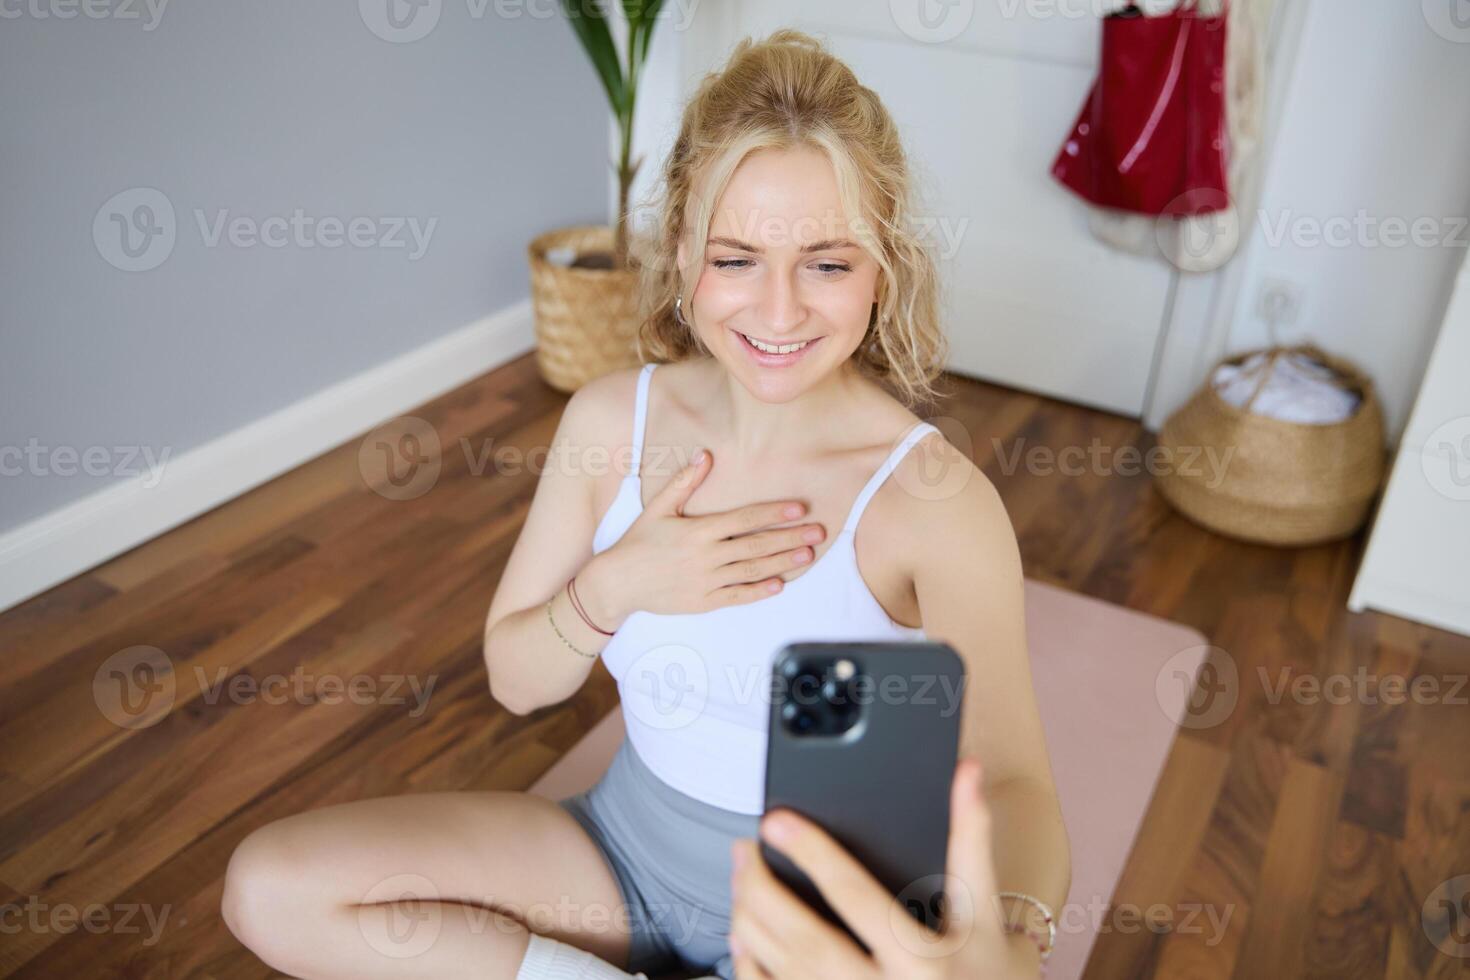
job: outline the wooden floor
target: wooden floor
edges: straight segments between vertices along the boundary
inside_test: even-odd
[[[0,971],[24,977],[261,977],[270,972],[235,942],[218,918],[223,869],[233,847],[251,828],[294,811],[362,797],[433,789],[524,788],[615,703],[615,688],[602,666],[571,702],[518,718],[490,699],[480,653],[482,618],[535,486],[535,467],[480,467],[487,452],[547,446],[566,398],[543,385],[526,357],[420,409],[443,444],[443,468],[429,492],[365,485],[357,440],[0,616]],[[1383,615],[1346,613],[1345,601],[1363,540],[1294,551],[1244,545],[1207,533],[1168,510],[1144,475],[1064,475],[1006,465],[1016,447],[1150,446],[1152,438],[1131,420],[959,378],[942,410],[972,434],[974,456],[1001,490],[1020,538],[1028,575],[1201,629],[1239,668],[1239,704],[1220,724],[1181,732],[1114,901],[1176,928],[1152,930],[1128,915],[1106,915],[1089,977],[1446,977],[1470,973],[1470,960],[1443,951],[1470,940],[1470,900],[1433,894],[1446,879],[1470,873],[1470,712],[1455,684],[1470,667],[1470,640]],[[271,677],[362,677],[377,683],[376,696],[315,698],[257,683]],[[1368,696],[1273,698],[1280,677],[1355,679],[1363,671]],[[1442,684],[1432,703],[1383,704],[1374,678],[1397,673]],[[1201,906],[1230,916],[1219,929],[1184,918]],[[124,675],[146,696],[119,700]],[[93,927],[74,921],[94,904]],[[426,711],[415,698],[433,683]]]

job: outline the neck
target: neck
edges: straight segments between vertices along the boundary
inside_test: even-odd
[[[718,382],[713,385],[709,408],[712,420],[729,435],[731,446],[739,458],[747,460],[768,456],[803,455],[810,446],[829,443],[843,428],[858,397],[858,380],[847,362],[825,377],[820,383],[789,401],[774,404],[759,400],[716,360],[713,365],[718,372]]]

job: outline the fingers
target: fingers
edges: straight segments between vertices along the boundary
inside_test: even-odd
[[[716,600],[721,606],[756,600],[771,594],[769,582],[782,582],[781,574],[811,564],[816,557],[810,539],[820,540],[826,533],[820,524],[808,524],[792,528],[758,533],[717,543],[717,561],[723,562],[714,570],[714,580],[721,592],[730,587],[738,588],[747,583],[756,584],[757,590],[719,595]]]
[[[986,900],[996,892],[991,846],[991,814],[982,794],[982,768],[977,758],[961,759],[956,768],[951,792],[951,829],[947,848],[945,901],[946,907],[946,933],[956,931],[963,935],[977,923],[977,903],[984,902],[986,908],[993,909],[993,904]]]
[[[649,505],[650,510],[682,516],[682,509],[684,505],[706,476],[712,465],[712,457],[708,450],[701,449],[690,463],[685,467],[663,488]]]
[[[765,978],[782,975],[773,973],[766,965],[785,961],[785,954],[780,945],[762,923],[742,909],[734,912],[731,922],[730,945],[737,978],[744,980],[748,978]]]
[[[736,980],[773,980],[772,975],[765,970],[747,953],[734,954],[732,960]]]
[[[708,595],[706,608],[711,609],[750,603],[770,596],[781,591],[785,583],[778,577],[772,577],[754,583],[729,585],[717,589]]]
[[[698,520],[703,521],[708,534],[717,539],[731,538],[798,518],[806,514],[806,506],[799,501],[786,500],[751,504],[723,512],[701,516]]]
[[[768,843],[788,856],[813,882],[829,905],[870,949],[880,962],[891,956],[896,944],[905,949],[923,948],[927,930],[899,905],[893,895],[859,862],[818,825],[788,809],[781,809],[778,814],[768,814],[761,823],[761,833]]]
[[[872,962],[852,940],[818,914],[777,879],[761,856],[757,841],[743,839],[735,842],[735,869],[732,874],[733,901],[730,932],[735,949],[752,959],[777,980],[838,977],[857,979],[871,975]]]
[[[763,581],[784,572],[810,564],[814,554],[810,547],[803,546],[794,551],[786,551],[758,558],[745,559],[720,566],[714,572],[720,585],[736,585],[743,583]]]
[[[815,545],[821,542],[826,536],[825,528],[819,523],[809,523],[791,527],[764,531],[718,541],[715,552],[722,563],[733,563],[744,560],[758,559],[799,550],[813,551]]]

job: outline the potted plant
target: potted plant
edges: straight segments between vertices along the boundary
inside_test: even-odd
[[[638,274],[637,249],[630,247],[627,213],[631,186],[644,157],[631,161],[633,121],[638,85],[663,0],[620,0],[628,28],[625,58],[620,59],[609,28],[604,3],[581,0],[562,0],[563,9],[602,84],[619,127],[620,143],[618,159],[612,163],[619,180],[617,226],[574,226],[554,229],[536,237],[528,247],[538,367],[547,384],[569,393],[596,376],[637,364],[636,334],[639,323],[636,292]]]

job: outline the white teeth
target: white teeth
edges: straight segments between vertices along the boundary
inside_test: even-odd
[[[778,346],[766,344],[748,336],[742,334],[753,346],[762,352],[780,354],[786,354],[799,350],[808,344],[811,341],[805,341],[795,344]]]

